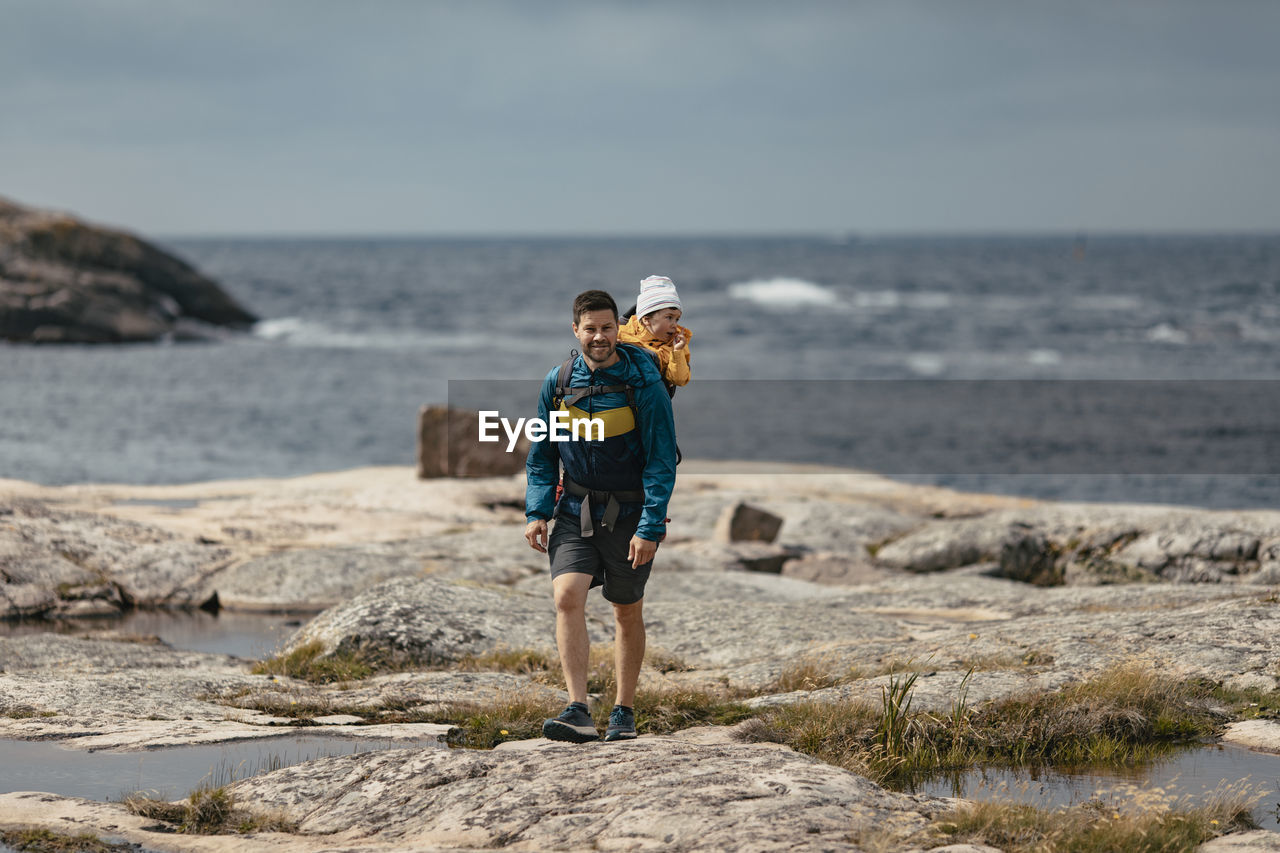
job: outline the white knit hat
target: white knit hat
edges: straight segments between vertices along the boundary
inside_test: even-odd
[[[651,276],[641,281],[641,290],[637,300],[636,315],[642,317],[661,309],[670,307],[683,311],[682,304],[675,286],[671,280],[664,276]]]

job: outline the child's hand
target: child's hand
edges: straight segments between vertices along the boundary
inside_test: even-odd
[[[680,351],[685,347],[686,339],[682,332],[677,331],[673,340],[673,350]]]

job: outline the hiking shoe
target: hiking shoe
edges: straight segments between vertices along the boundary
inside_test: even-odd
[[[584,743],[598,740],[598,734],[591,716],[579,706],[570,704],[558,717],[545,720],[542,729],[544,736],[553,740],[577,743]]]
[[[611,712],[604,739],[606,741],[615,741],[629,739],[635,739],[637,735],[635,724],[634,711],[620,706],[615,706]]]

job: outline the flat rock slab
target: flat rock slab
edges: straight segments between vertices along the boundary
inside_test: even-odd
[[[70,748],[132,750],[276,737],[307,730],[299,727],[337,715],[326,724],[325,734],[416,742],[440,737],[451,727],[433,724],[363,724],[362,717],[345,712],[352,710],[373,714],[381,710],[492,703],[515,697],[531,697],[556,702],[568,701],[565,692],[516,674],[489,672],[405,672],[379,676],[351,684],[316,685],[288,678],[248,673],[248,663],[223,655],[178,651],[162,644],[142,644],[44,634],[0,639],[0,659],[7,669],[0,673],[0,738],[58,740]],[[297,712],[298,706],[312,711],[309,717]]]
[[[838,640],[846,644],[877,640],[907,640],[908,633],[894,621],[873,615],[853,612],[845,600],[808,599],[799,601],[746,603],[722,600],[656,602],[646,608],[646,623],[649,638],[653,644],[699,667],[731,666],[766,659],[783,662]]]
[[[1251,749],[1275,753],[1280,753],[1280,721],[1257,719],[1236,722],[1228,726],[1222,737],[1223,741],[1237,744]]]
[[[357,848],[365,841],[394,842],[413,849],[501,847],[512,850],[737,850],[747,838],[752,850],[856,850],[849,833],[873,828],[908,833],[921,827],[951,801],[888,792],[866,779],[771,744],[738,744],[710,738],[646,737],[624,744],[565,745],[546,741],[526,742],[490,752],[398,750],[318,760],[235,784],[234,793],[259,808],[279,811],[298,822],[302,833],[334,833]]]
[[[392,578],[421,575],[424,565],[421,559],[388,549],[384,544],[359,547],[296,549],[248,559],[228,568],[206,582],[203,592],[206,599],[215,594],[220,606],[239,611],[262,611],[317,612],[349,599],[363,590]]]
[[[232,552],[225,548],[183,540],[157,526],[117,519],[91,512],[61,510],[33,500],[7,498],[0,493],[0,601],[0,618],[74,615],[117,612],[131,606],[178,607],[199,605],[203,600],[196,589],[202,581],[231,562]]]
[[[1199,853],[1280,853],[1280,833],[1264,830],[1256,830],[1219,837],[1208,842],[1198,848]]]
[[[100,725],[95,733],[82,733],[73,737],[62,736],[58,744],[69,749],[92,751],[132,752],[260,740],[319,733],[316,727],[294,727],[291,720],[277,719],[276,723],[246,724],[230,722],[186,721],[141,721]],[[323,735],[327,737],[337,736],[359,740],[389,741],[408,745],[432,742],[443,745],[446,737],[455,727],[444,724],[429,723],[364,725],[360,724],[336,723],[323,726]],[[273,719],[259,716],[258,721]]]

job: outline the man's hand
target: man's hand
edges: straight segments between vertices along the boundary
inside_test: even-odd
[[[531,548],[542,553],[547,553],[548,531],[548,524],[546,520],[538,519],[534,519],[529,522],[526,528],[525,537]]]
[[[644,539],[635,535],[630,541],[629,547],[628,558],[631,562],[633,569],[636,569],[652,560],[656,552],[657,542]]]

